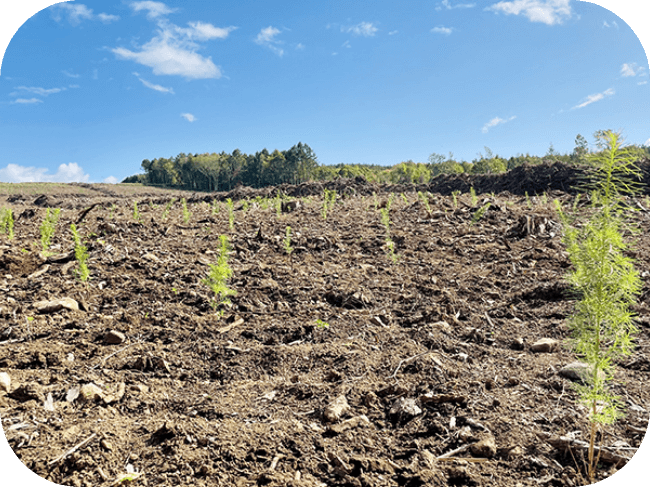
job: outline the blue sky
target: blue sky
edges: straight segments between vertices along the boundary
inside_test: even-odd
[[[5,156],[0,164],[0,181],[117,181],[140,171],[141,160],[191,153],[288,149],[299,141],[311,145],[322,164],[351,163],[394,164],[407,160],[425,163],[432,152],[470,161],[488,148],[505,158],[522,153],[544,155],[551,143],[558,152],[571,152],[578,132],[592,141],[592,132],[601,129],[621,130],[629,143],[650,144],[650,90],[648,63],[642,44],[626,22],[603,7],[581,1],[555,0],[473,1],[468,0],[398,1],[166,1],[115,1],[63,2],[39,12],[17,30],[3,57],[0,76],[0,145]]]

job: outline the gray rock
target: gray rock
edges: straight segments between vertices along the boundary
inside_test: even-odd
[[[49,301],[42,301],[34,303],[34,306],[39,313],[45,314],[54,312],[58,311],[62,309],[67,309],[71,311],[79,311],[79,306],[78,302],[73,299],[69,298],[62,298],[58,299]]]
[[[109,344],[119,344],[123,343],[126,339],[126,336],[122,333],[118,331],[112,330],[111,329],[104,337],[104,343]]]
[[[558,371],[558,374],[568,379],[581,382],[586,382],[591,375],[593,374],[593,370],[591,366],[585,363],[578,361],[568,364]],[[600,374],[601,378],[604,374],[601,370]]]
[[[397,421],[404,422],[409,420],[416,416],[420,415],[422,412],[415,399],[401,397],[394,401],[389,412],[389,416]]]
[[[550,353],[554,351],[557,347],[559,342],[557,340],[549,338],[542,338],[531,345],[531,351],[538,353]]]

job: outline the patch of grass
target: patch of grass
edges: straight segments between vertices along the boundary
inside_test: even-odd
[[[323,204],[321,214],[324,220],[327,220],[328,211],[332,209],[335,203],[337,196],[337,194],[335,190],[324,189],[323,200]]]
[[[330,326],[330,324],[320,319],[316,319],[316,327],[319,329],[328,329]]]

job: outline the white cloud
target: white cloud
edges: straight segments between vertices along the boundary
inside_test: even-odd
[[[615,94],[615,90],[611,88],[600,93],[589,95],[585,98],[583,102],[571,108],[572,110],[582,108],[593,103],[601,100],[608,96],[611,96]]]
[[[644,85],[648,83],[648,81],[646,80],[642,81],[641,81],[636,84],[638,85]]]
[[[137,52],[121,47],[113,48],[112,52],[120,59],[129,60],[150,67],[155,75],[177,75],[192,79],[220,78],[222,74],[221,69],[212,61],[211,57],[202,57],[197,51],[200,46],[196,43],[213,39],[224,39],[237,27],[220,28],[208,23],[198,21],[188,23],[189,28],[184,28],[174,25],[162,16],[176,11],[162,3],[150,1],[133,2],[131,6],[136,12],[146,10],[148,19],[156,21],[159,29],[156,36],[140,48]]]
[[[445,35],[449,35],[453,32],[453,28],[450,28],[442,26],[438,26],[436,27],[431,29],[431,32]]]
[[[342,45],[341,47],[350,48],[351,48],[351,44],[350,44],[349,40],[346,40]]]
[[[610,25],[607,21],[603,21],[603,27],[609,28],[613,27],[617,29],[619,28],[619,27],[616,21],[612,21],[612,22]]]
[[[71,78],[80,78],[80,75],[78,74],[70,73],[69,71],[65,70],[63,70],[62,73],[67,76]]]
[[[637,63],[624,63],[621,68],[621,77],[631,77],[635,76],[639,74],[643,75],[644,67],[642,66],[638,66]]]
[[[19,104],[30,104],[41,103],[44,101],[43,100],[35,98],[27,99],[23,98],[19,98],[10,103]]]
[[[100,21],[104,23],[108,23],[119,20],[120,18],[119,16],[106,14],[107,13],[101,13],[97,15],[97,17]]]
[[[461,4],[451,5],[449,1],[450,0],[442,0],[441,5],[437,6],[435,10],[439,11],[443,9],[444,8],[448,10],[460,8],[471,8],[475,7],[476,4],[472,3],[473,4]]]
[[[502,1],[484,9],[496,12],[502,12],[508,15],[523,15],[528,18],[531,22],[541,22],[550,25],[560,24],[566,19],[570,18],[572,14],[572,10],[570,4],[570,0],[516,0],[512,1]]]
[[[341,32],[351,33],[356,36],[371,37],[375,36],[378,29],[373,23],[369,22],[362,22],[356,25],[348,26],[341,26]]]
[[[650,147],[650,137],[648,140],[647,139],[643,145],[646,146]]]
[[[147,11],[147,17],[151,20],[153,20],[174,12],[178,9],[173,9],[161,2],[149,1],[137,1],[130,4],[131,8],[136,12],[139,12],[144,10]]]
[[[387,34],[390,36],[395,35],[400,31],[396,30],[393,30],[395,31],[391,31]]]
[[[108,176],[110,177],[105,178],[102,182],[106,184],[115,184],[119,183],[119,181],[116,177],[112,176]]]
[[[102,13],[95,15],[93,14],[93,10],[82,4],[72,3],[58,3],[52,7],[52,15],[57,22],[61,22],[61,13],[63,12],[67,13],[68,22],[72,25],[75,26],[79,25],[83,20],[98,20],[104,23],[108,23],[119,20],[119,16]]]
[[[301,43],[298,43],[295,47],[296,50],[303,50],[307,47]]]
[[[189,122],[193,122],[197,120],[197,119],[193,114],[189,113],[182,113],[180,116],[184,118]]]
[[[62,91],[66,90],[66,88],[56,88],[46,89],[39,87],[30,87],[20,86],[15,88],[17,90],[24,91],[35,94],[41,96],[49,96],[47,95],[58,93]]]
[[[284,55],[284,50],[277,46],[283,43],[275,38],[276,36],[282,32],[278,29],[271,26],[261,29],[256,38],[254,42],[259,45],[267,47],[276,54],[281,57]]]
[[[225,39],[232,31],[237,29],[237,27],[231,26],[224,28],[216,27],[211,24],[198,21],[199,22],[189,22],[191,29],[180,29],[191,39],[195,39],[199,41],[204,41],[214,39]]]
[[[16,164],[8,164],[7,167],[0,169],[0,180],[13,183],[30,182],[62,182],[66,183],[73,182],[88,182],[89,177],[77,163],[71,163],[67,164],[61,164],[55,174],[47,174],[48,168],[41,168],[21,166]]]
[[[150,82],[140,77],[141,76],[137,73],[133,73],[143,84],[145,86],[153,90],[165,93],[175,94],[173,88],[167,88]]]
[[[482,133],[486,133],[490,130],[489,129],[498,125],[506,123],[515,119],[517,117],[515,116],[511,116],[511,117],[507,119],[503,119],[499,117],[496,117],[491,120],[487,123],[481,129]]]

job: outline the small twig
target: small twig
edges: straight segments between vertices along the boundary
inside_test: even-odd
[[[398,365],[392,376],[389,377],[390,379],[395,378],[401,366],[410,361],[418,358],[427,354],[431,353],[430,351],[426,351],[417,355],[402,360]]]
[[[13,339],[1,342],[0,341],[0,345],[15,343],[24,341],[24,338],[20,338],[22,339]]]
[[[93,370],[97,368],[104,363],[105,363],[105,361],[123,351],[138,343],[142,343],[139,341],[130,344],[108,355],[102,359],[101,359],[99,363],[93,366],[90,370]]]
[[[64,459],[68,456],[72,454],[82,447],[89,443],[93,439],[96,437],[96,433],[93,433],[92,435],[75,446],[63,454],[51,461],[50,461],[48,465],[51,465],[60,461]]]
[[[446,453],[436,458],[436,460],[442,460],[447,459],[458,453],[459,453],[463,452],[470,448],[470,445],[464,445],[456,449]]]
[[[475,463],[487,462],[490,459],[485,458],[461,457],[455,457],[451,458],[438,458],[435,460],[444,461],[463,461]]]
[[[275,470],[281,458],[285,456],[281,454],[277,455],[273,458],[273,459],[270,466],[270,471]]]

